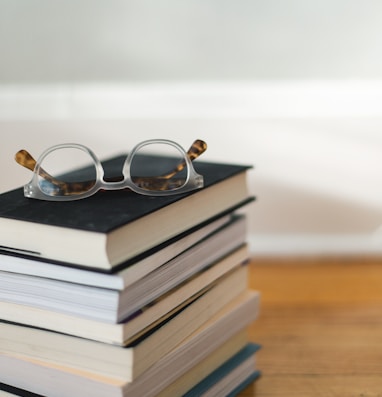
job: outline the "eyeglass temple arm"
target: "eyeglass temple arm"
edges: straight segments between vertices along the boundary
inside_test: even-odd
[[[15,156],[15,161],[22,166],[32,171],[33,172],[35,168],[36,164],[36,161],[29,152],[23,149],[17,152]],[[39,175],[46,180],[56,185],[62,185],[64,182],[58,180],[45,171],[42,167],[39,170]]]
[[[197,139],[199,140],[195,140],[187,152],[187,155],[191,161],[195,160],[198,157],[203,153],[205,152],[207,148],[207,144],[203,140]],[[166,179],[170,179],[172,177],[176,174],[184,169],[186,165],[186,161],[182,160],[175,168],[167,173],[160,176],[160,178]]]
[[[15,157],[15,161],[22,166],[32,171],[33,172],[36,165],[36,161],[30,153],[24,149],[22,149],[16,153]],[[192,161],[201,155],[207,149],[207,145],[204,141],[197,139],[199,140],[195,140],[187,152],[187,155],[190,159]],[[55,185],[63,187],[69,183],[60,181],[55,178],[45,171],[44,169],[40,168],[39,170],[39,174],[41,177]],[[172,171],[161,176],[161,178],[165,179],[169,179],[177,173],[181,171],[186,165],[186,161],[182,160]],[[138,179],[150,180],[150,177],[142,177]],[[80,184],[75,182],[76,187],[78,188]],[[87,183],[85,182],[82,184],[87,185]]]

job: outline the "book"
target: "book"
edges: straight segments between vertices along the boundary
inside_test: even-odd
[[[232,293],[222,293],[222,288],[212,288],[194,301],[148,332],[126,347],[115,346],[72,336],[11,323],[0,322],[0,348],[2,352],[25,356],[92,372],[122,379],[129,383],[136,378],[148,368],[178,345],[181,341],[194,332],[211,318],[216,315],[215,323],[210,326],[215,327],[227,314],[226,305],[238,305],[243,299],[244,291],[238,296],[232,298]]]
[[[142,308],[133,316],[124,322],[115,324],[61,313],[54,310],[47,310],[8,302],[0,301],[0,307],[1,319],[10,322],[22,324],[98,341],[122,346],[126,345],[164,320],[212,287],[219,291],[221,295],[219,299],[232,298],[245,290],[247,283],[247,267],[239,265],[247,262],[248,256],[248,246],[242,246],[212,266],[188,280],[159,298],[152,303]]]
[[[255,370],[255,354],[260,346],[253,343],[248,343],[245,347],[225,362],[218,368],[207,376],[192,388],[185,393],[182,397],[208,397],[221,396],[232,397],[236,395],[252,382],[259,377],[260,373],[259,371]]]
[[[217,349],[240,333],[239,340],[241,347],[247,343],[245,328],[258,316],[259,292],[247,290],[242,296],[240,302],[236,300],[225,306],[224,311],[217,314],[169,353],[156,362],[136,379],[130,383],[118,378],[101,375],[35,358],[31,358],[21,354],[11,354],[6,352],[0,356],[0,365],[3,369],[0,373],[0,382],[6,385],[44,395],[67,397],[90,395],[96,397],[107,396],[112,397],[117,396],[132,397],[140,396],[151,397],[155,396]],[[43,376],[44,382],[36,382],[36,378],[40,380]]]
[[[235,397],[245,389],[252,383],[260,377],[261,373],[260,371],[253,371],[247,378],[238,385],[231,391],[225,396],[228,397]]]
[[[179,396],[193,395],[199,397],[205,392],[212,393],[216,396],[225,396],[246,386],[249,380],[254,381],[253,375],[256,374],[256,378],[260,375],[260,371],[256,369],[255,353],[260,349],[260,345],[249,342],[237,350],[233,351],[228,349],[217,349],[203,360],[180,377],[159,393],[156,397]],[[225,392],[216,389],[226,388]],[[242,364],[245,364],[240,368],[237,367]]]
[[[52,202],[24,198],[22,187],[0,195],[0,248],[7,251],[59,261],[72,265],[109,271],[120,264],[202,223],[231,212],[240,207],[254,200],[248,190],[246,178],[250,166],[195,161],[195,170],[204,177],[204,187],[190,192],[171,196],[156,197],[144,196],[125,190],[100,192],[86,199],[66,202]],[[126,154],[103,161],[103,165],[106,175],[119,175]],[[86,168],[79,171],[86,175]]]
[[[120,322],[137,312],[137,311],[190,277],[206,268],[236,249],[245,243],[246,235],[246,220],[244,216],[233,217],[229,223],[217,231],[136,282],[121,291],[83,285],[21,274],[20,273],[0,272],[0,300],[60,311],[69,314],[74,314],[103,321]]]
[[[220,228],[229,223],[232,215],[226,215],[209,222],[204,223],[181,234],[129,260],[114,268],[112,272],[97,271],[97,269],[88,269],[70,266],[64,263],[52,260],[0,250],[0,271],[8,272],[41,277],[51,279],[56,279],[69,282],[91,286],[118,290],[122,290],[145,276],[207,237]]]

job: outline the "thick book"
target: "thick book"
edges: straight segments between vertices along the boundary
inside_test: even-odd
[[[247,266],[241,264],[246,263],[248,259],[248,248],[244,245],[209,268],[193,277],[159,298],[154,302],[144,307],[124,322],[115,324],[66,314],[51,310],[42,309],[8,302],[0,301],[0,307],[1,319],[6,321],[44,329],[97,341],[122,346],[127,345],[139,337],[194,300],[210,288],[214,288],[219,300],[226,302],[245,290],[247,283]]]
[[[197,172],[204,176],[204,187],[187,193],[161,197],[153,197],[140,195],[127,190],[99,192],[93,196],[86,199],[66,202],[53,202],[24,198],[22,187],[0,195],[0,249],[60,261],[77,266],[108,270],[200,224],[232,211],[254,200],[247,188],[247,171],[252,167],[242,165],[213,163],[196,161],[194,166]],[[125,155],[115,157],[103,162],[105,174],[114,176],[120,172]],[[81,171],[86,174],[86,169]]]
[[[53,397],[58,396],[63,397],[68,396],[72,397],[88,395],[93,397],[114,396],[134,397],[139,396],[154,397],[185,373],[202,361],[236,335],[240,334],[238,342],[242,348],[247,343],[245,329],[250,323],[256,319],[258,313],[259,295],[256,291],[247,291],[242,297],[241,301],[236,300],[224,308],[225,312],[220,312],[201,327],[170,352],[154,364],[133,381],[129,383],[120,378],[112,377],[74,368],[70,366],[30,357],[20,354],[13,354],[6,352],[0,356],[0,365],[2,369],[0,373],[0,382],[10,386]],[[44,376],[44,382],[36,382],[36,379],[40,379]]]
[[[140,309],[200,271],[210,266],[245,243],[246,237],[246,220],[244,216],[239,216],[217,231],[139,280],[121,291],[89,286],[15,273],[5,272],[0,272],[0,300],[60,311],[64,313],[76,315],[114,323],[123,321]]]

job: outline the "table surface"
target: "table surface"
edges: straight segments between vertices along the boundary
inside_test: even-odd
[[[352,258],[341,258],[255,259],[250,263],[250,286],[262,292],[260,316],[249,329],[251,340],[260,343],[262,347],[257,356],[257,366],[262,372],[261,378],[242,392],[239,397],[278,397],[282,396],[305,397],[382,397],[382,258]]]

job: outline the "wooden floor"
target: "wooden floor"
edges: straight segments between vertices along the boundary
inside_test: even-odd
[[[358,258],[324,259],[252,260],[250,286],[261,291],[262,295],[260,318],[250,327],[251,340],[261,343],[262,348],[258,355],[258,367],[262,372],[261,378],[241,393],[240,397],[277,397],[281,396],[302,397],[382,397],[382,259]]]

